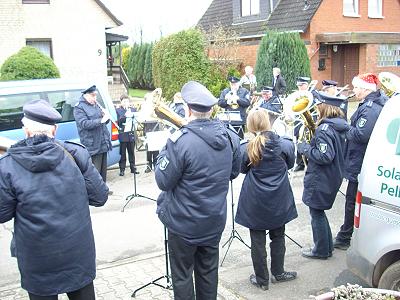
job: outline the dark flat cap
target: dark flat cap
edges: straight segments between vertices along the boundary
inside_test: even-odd
[[[338,84],[338,82],[331,80],[323,80],[322,83],[323,86],[326,87],[337,86]]]
[[[261,90],[262,92],[273,91],[273,87],[267,86],[263,86]]]
[[[240,78],[234,76],[230,76],[227,78],[230,83],[236,83],[240,81]]]
[[[310,82],[310,78],[308,77],[298,77],[296,81],[296,84],[301,84],[308,83]]]
[[[61,114],[50,105],[47,101],[43,100],[32,100],[23,106],[24,117],[31,120],[44,124],[50,125],[54,125],[63,118],[62,117]]]
[[[196,81],[189,81],[182,87],[181,92],[182,97],[189,107],[194,110],[200,112],[206,112],[211,110],[211,109],[218,101],[206,87],[200,83]]]
[[[317,104],[322,103],[323,103],[339,107],[343,109],[345,105],[345,103],[346,97],[342,96],[333,96],[327,93],[323,92],[318,92],[320,98],[315,100]]]
[[[96,85],[93,85],[87,89],[83,91],[82,90],[82,94],[86,94],[95,92],[96,90]]]

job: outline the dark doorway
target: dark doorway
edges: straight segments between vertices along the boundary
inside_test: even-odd
[[[332,45],[332,60],[331,75],[332,79],[338,82],[341,87],[348,84],[351,89],[351,82],[354,76],[358,75],[359,71],[359,44],[353,44],[349,45]]]

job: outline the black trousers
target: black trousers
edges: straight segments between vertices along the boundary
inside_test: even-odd
[[[120,142],[120,153],[121,157],[119,163],[119,167],[121,171],[125,170],[126,164],[126,152],[128,152],[128,156],[131,173],[135,171],[135,145],[134,141],[130,141],[132,142]]]
[[[268,285],[269,281],[269,275],[267,263],[266,240],[266,230],[256,230],[250,229],[251,245],[251,256],[254,270],[256,277],[258,283],[264,285]],[[281,275],[284,271],[284,258],[286,249],[285,244],[285,226],[275,229],[269,231],[269,235],[271,240],[270,246],[271,256],[271,273],[274,275]]]
[[[358,186],[358,182],[349,181],[347,186],[346,195],[345,209],[344,222],[339,231],[335,239],[341,242],[346,243],[350,243],[351,238],[353,233],[354,219],[355,206],[355,202]]]
[[[156,165],[157,159],[157,157],[159,153],[159,151],[147,151],[147,159],[149,168],[154,170]]]
[[[106,182],[107,172],[107,152],[103,153],[101,153],[91,156],[92,162],[97,170],[98,170],[104,182]]]
[[[67,293],[68,298],[71,300],[95,300],[95,295],[93,283],[92,281],[90,284],[78,290],[71,292]],[[58,299],[58,295],[46,296],[39,296],[29,293],[29,299],[32,300],[56,300]]]
[[[177,235],[168,231],[168,244],[174,295],[174,300],[212,300],[217,299],[218,273],[219,249],[219,245],[211,246],[202,246],[190,245]],[[193,279],[192,275],[194,271],[195,291],[194,293]]]

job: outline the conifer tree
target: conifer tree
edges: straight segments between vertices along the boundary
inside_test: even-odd
[[[153,43],[150,43],[147,48],[146,53],[144,70],[144,74],[143,78],[144,80],[144,84],[145,88],[152,89],[154,88],[153,80],[152,75],[152,57]]]

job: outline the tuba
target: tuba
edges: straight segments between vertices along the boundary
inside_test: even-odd
[[[304,126],[300,127],[299,140],[300,142],[303,141],[310,143],[312,137],[314,136],[315,132],[316,125],[314,121],[310,112],[313,102],[313,94],[309,91],[296,91],[288,96],[284,104],[284,111],[290,115],[300,116],[303,121]]]
[[[386,95],[390,98],[391,97],[396,93],[400,93],[400,77],[392,73],[388,72],[383,72],[379,73],[378,78],[381,84],[382,88],[382,89]]]

